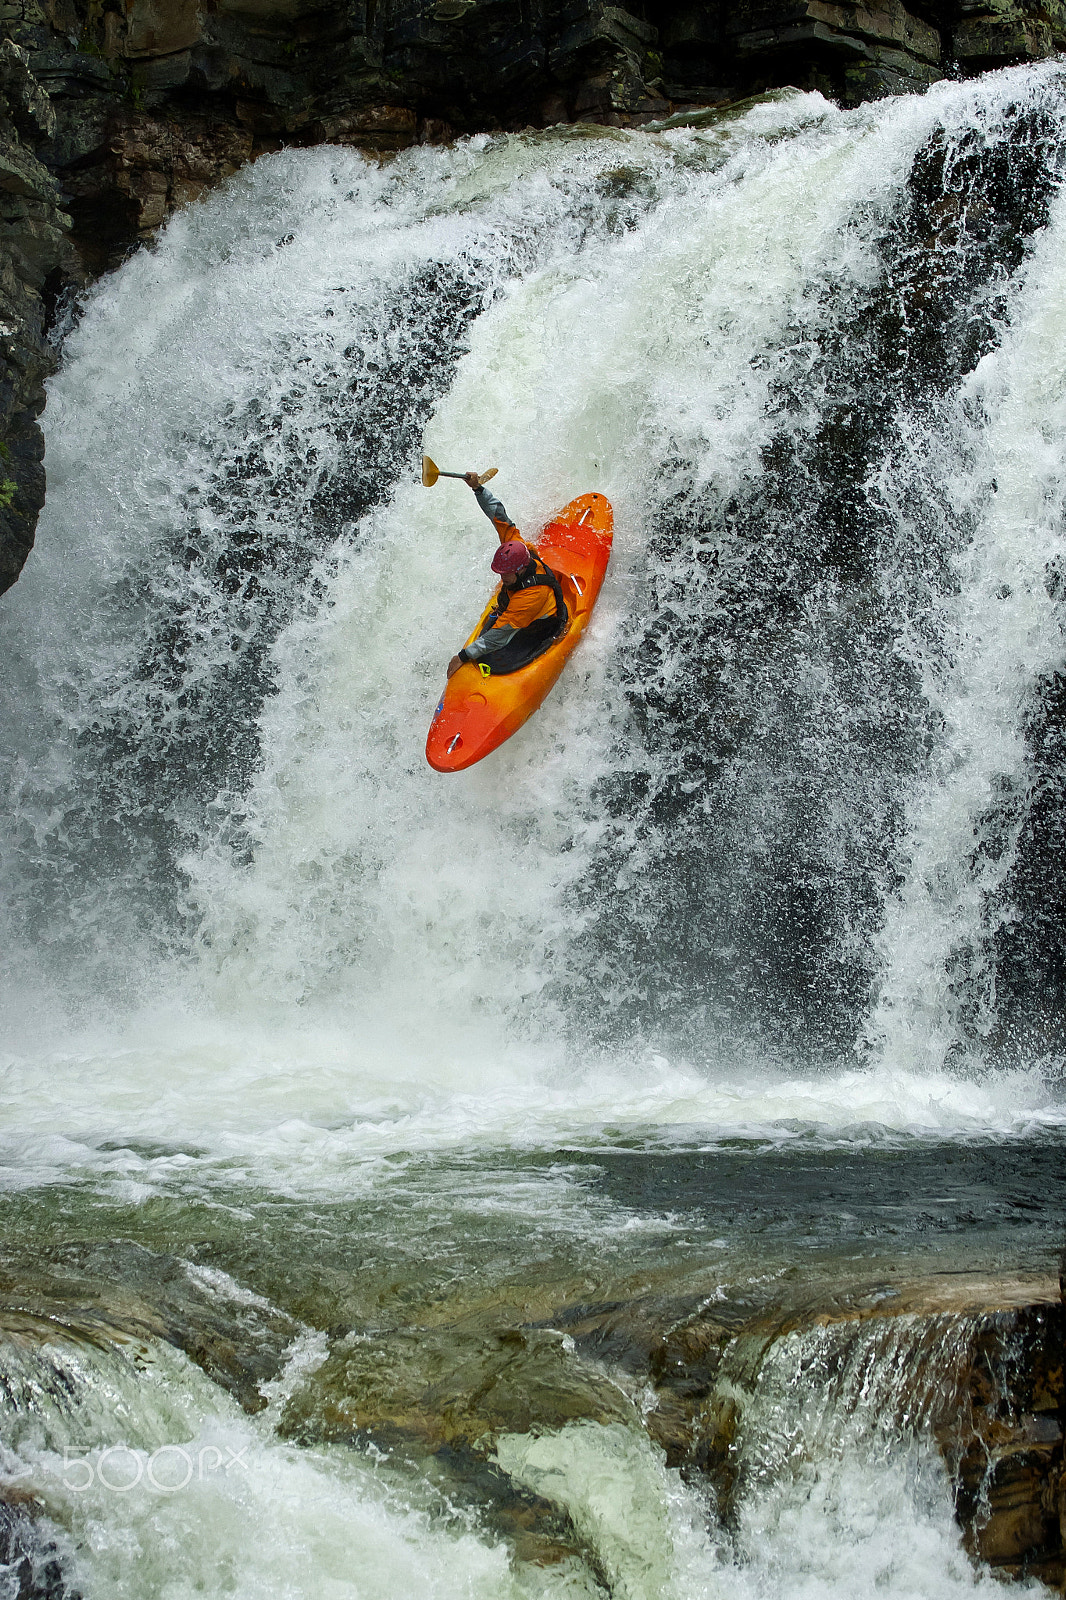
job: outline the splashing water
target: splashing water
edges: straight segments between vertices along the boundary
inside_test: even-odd
[[[279,1436],[291,1392],[312,1379],[322,1340],[381,1337],[399,1319],[473,1317],[480,1297],[526,1307],[629,1296],[723,1252],[722,1290],[778,1281],[793,1250],[890,1252],[896,1227],[935,1254],[941,1228],[898,1196],[868,1214],[864,1173],[843,1183],[844,1206],[809,1207],[803,1153],[880,1152],[1015,1141],[1040,1193],[1061,1132],[1061,740],[1066,80],[1054,63],[845,112],[793,90],[665,130],[558,129],[411,151],[382,168],[338,148],[270,155],[173,220],[156,243],[95,287],[66,343],[45,416],[50,494],[33,559],[3,608],[5,1113],[0,1152],[12,1250],[29,1235],[137,1239],[163,1253],[188,1240],[306,1326],[287,1379],[263,1384],[264,1411],[249,1418],[150,1328],[140,1346],[15,1340],[5,1473],[28,1475],[86,1592],[544,1595],[951,1595],[985,1588],[963,1554],[926,1409],[901,1415],[882,1345],[854,1356],[870,1404],[817,1411],[819,1350],[780,1341],[748,1414],[735,1512],[670,1469],[637,1425],[584,1419],[495,1438],[492,1471],[567,1523],[550,1565],[516,1556],[422,1466]],[[506,506],[529,533],[571,495],[597,488],[615,505],[616,550],[592,628],[547,704],[497,755],[452,781],[427,768],[422,744],[447,660],[484,601],[489,532],[461,485],[417,483],[422,448],[451,470],[497,465]],[[159,1448],[247,1451],[256,1471],[168,1497],[139,1480],[125,1499],[99,1483],[100,1454],[118,1443],[137,1462]],[[1000,1260],[1037,1205],[997,1171],[982,1219],[968,1167],[943,1231]],[[66,1448],[93,1465],[92,1492],[66,1487]],[[1023,1247],[1046,1269],[1054,1206]],[[760,1175],[735,1199],[734,1144]]]

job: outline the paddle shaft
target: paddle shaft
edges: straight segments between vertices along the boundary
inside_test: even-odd
[[[442,472],[429,456],[423,455],[422,462],[422,481],[424,486],[432,487],[441,476],[464,481],[468,481],[468,475],[451,472]],[[479,484],[483,484],[496,475],[498,469],[492,467],[477,476]]]

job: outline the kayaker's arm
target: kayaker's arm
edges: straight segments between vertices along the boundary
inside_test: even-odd
[[[487,623],[478,637],[460,651],[457,660],[462,661],[478,661],[500,650],[510,643],[521,630],[530,624],[543,612],[545,603],[543,592],[537,587],[512,594],[504,615],[498,615]]]
[[[519,629],[512,623],[497,623],[459,652],[459,660],[477,661],[501,649],[512,640]]]
[[[511,520],[502,503],[480,482],[477,473],[466,473],[465,480],[474,491],[480,507],[495,527],[501,544],[514,540],[521,540],[522,536],[519,529]]]
[[[464,662],[478,662],[508,645],[520,630],[542,606],[543,601],[531,593],[516,596],[509,606],[506,621],[501,618],[490,624],[482,634],[450,660],[447,671],[448,679]],[[510,519],[503,504],[481,484],[478,474],[470,472],[465,475],[465,480],[474,491],[480,507],[495,527],[501,544],[522,538],[520,531]]]

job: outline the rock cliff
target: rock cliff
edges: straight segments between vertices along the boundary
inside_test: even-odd
[[[54,362],[44,335],[49,290],[54,291],[65,254],[65,238],[71,222],[61,205],[57,183],[33,151],[52,140],[57,125],[49,98],[29,70],[26,54],[9,39],[0,40],[0,591],[15,581],[32,545],[38,512],[44,501],[43,439],[36,420],[44,404],[44,381]]]
[[[787,84],[819,90],[845,104],[922,88],[949,72],[967,74],[1052,53],[1066,43],[1066,0],[910,0],[869,0],[868,4],[805,0],[633,0],[622,6],[599,0],[41,0],[0,0],[0,187],[3,233],[0,333],[0,591],[14,581],[30,547],[44,489],[38,417],[51,356],[44,334],[50,307],[62,290],[116,264],[134,243],[148,239],[169,213],[256,156],[287,144],[344,143],[378,154],[463,133],[578,120],[627,126]]]

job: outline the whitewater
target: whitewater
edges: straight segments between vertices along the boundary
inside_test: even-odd
[[[27,1252],[118,1241],[177,1260],[219,1315],[288,1318],[284,1360],[252,1413],[146,1321],[141,1346],[57,1334],[42,1380],[18,1339],[0,1364],[0,1479],[41,1495],[56,1545],[86,1596],[511,1594],[799,1597],[1000,1593],[963,1551],[926,1408],[885,1435],[885,1394],[831,1398],[811,1435],[784,1341],[758,1379],[736,1445],[746,1489],[735,1516],[665,1460],[632,1413],[497,1432],[492,1470],[565,1518],[572,1546],[531,1557],[460,1473],[292,1423],[337,1341],[460,1323],[504,1302],[538,1316],[710,1270],[721,1295],[776,1296],[800,1255],[813,1280],[835,1283],[845,1259],[1047,1273],[1061,1244],[1062,1027],[1060,686],[1066,513],[1066,77],[1051,63],[846,111],[796,90],[638,131],[569,127],[415,149],[381,165],[338,147],[271,154],[184,212],[70,310],[46,411],[48,498],[31,561],[0,611],[3,785],[2,1240],[35,1284]],[[615,507],[615,554],[589,631],[551,698],[501,750],[460,776],[433,773],[423,747],[446,664],[485,601],[490,532],[462,484],[420,485],[422,449],[449,470],[500,468],[495,487],[527,533],[572,495],[596,489]],[[171,1446],[215,1465],[172,1493],[144,1470]],[[811,1162],[834,1174],[832,1201],[812,1192]]]

